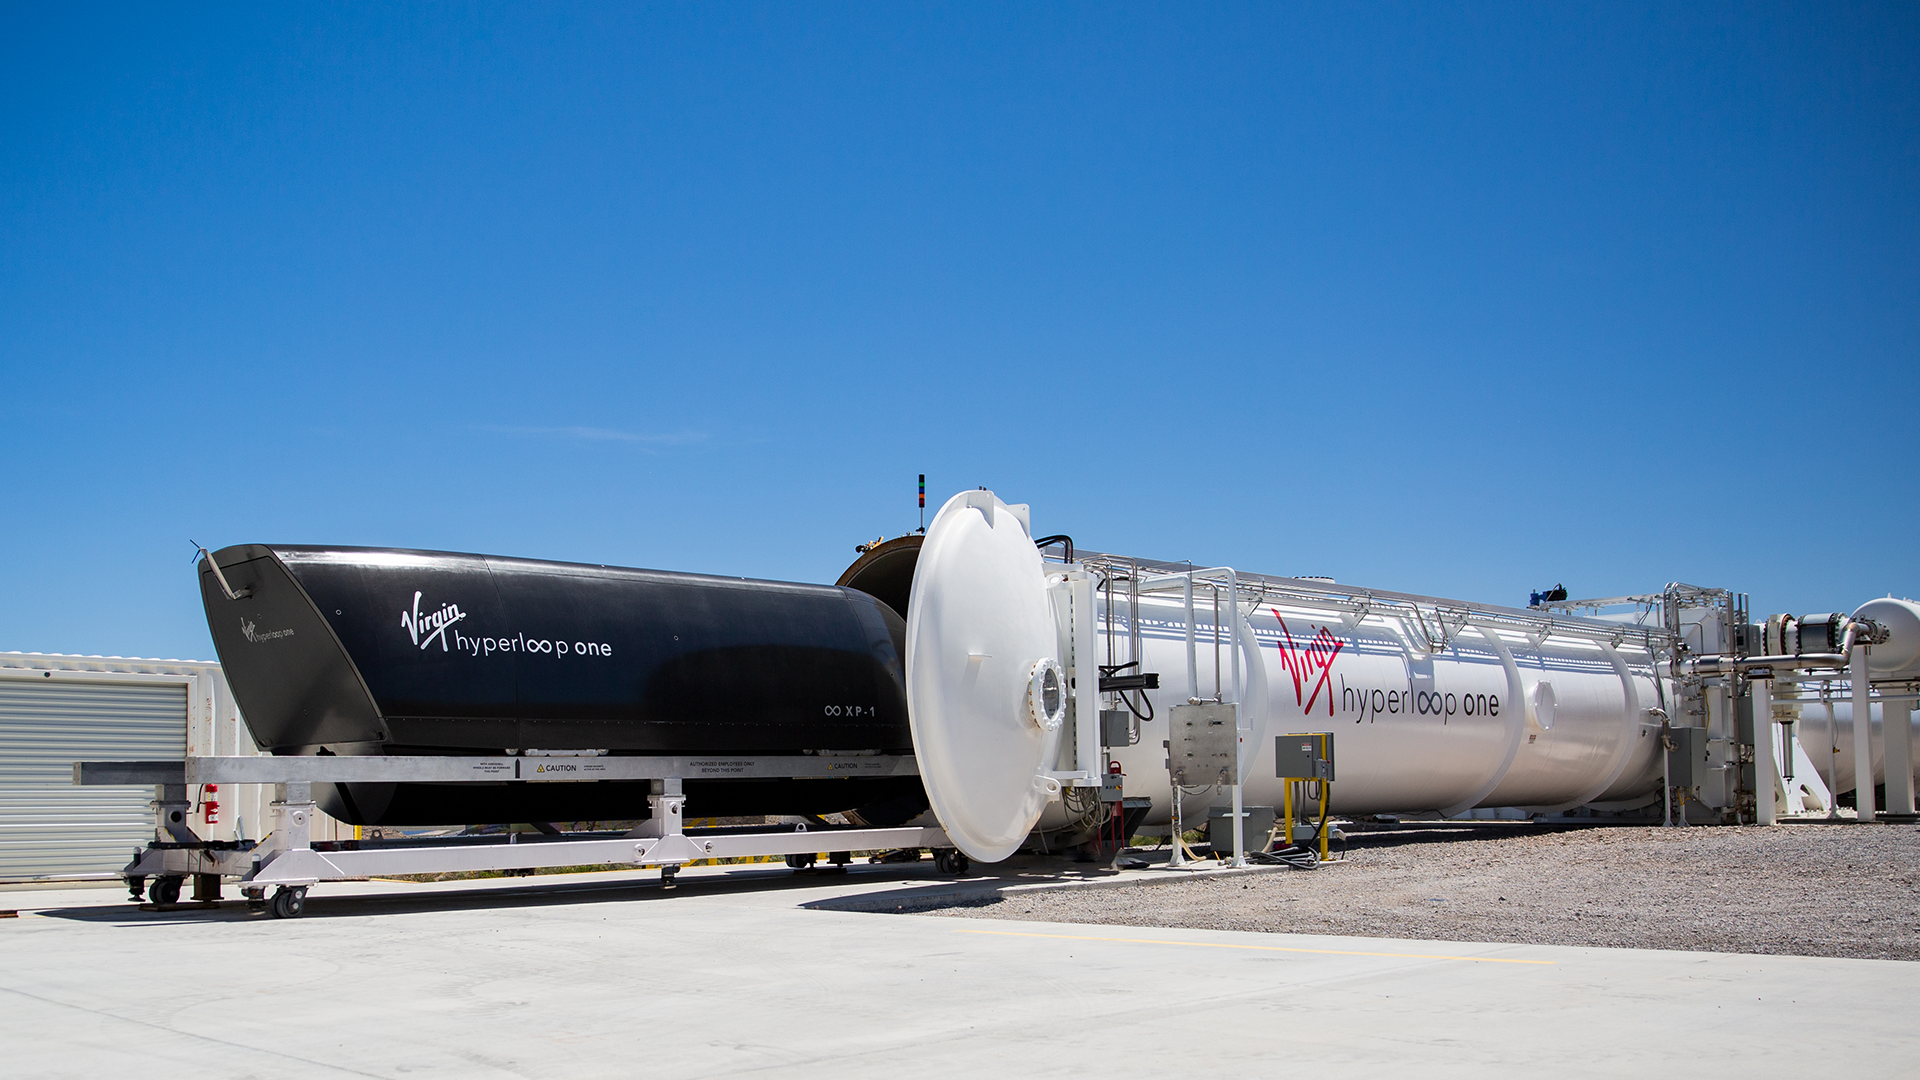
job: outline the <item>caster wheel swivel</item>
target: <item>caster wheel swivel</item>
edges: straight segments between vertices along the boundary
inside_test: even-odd
[[[162,875],[154,878],[148,886],[147,893],[151,903],[162,906],[176,904],[179,900],[183,880],[180,876],[170,875]]]
[[[275,918],[296,918],[303,914],[306,891],[305,887],[282,886],[276,891],[268,905],[269,914]]]

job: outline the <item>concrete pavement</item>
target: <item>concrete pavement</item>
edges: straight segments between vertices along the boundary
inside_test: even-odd
[[[140,913],[116,890],[0,891],[0,908],[20,908],[23,917],[0,920],[0,1043],[8,1075],[405,1076],[506,1077],[951,1074],[1157,1076],[1217,1069],[1246,1076],[1334,1066],[1336,1074],[1613,1076],[1656,1069],[1701,1076],[1754,1076],[1792,1068],[1837,1075],[1908,1075],[1920,1070],[1920,1046],[1903,1006],[1920,987],[1920,963],[1081,926],[874,913],[930,890],[989,891],[1048,883],[1044,871],[980,877],[956,886],[925,863],[797,875],[783,869],[695,868],[669,893],[648,873],[573,875],[477,883],[320,885],[299,920],[269,920],[237,905],[203,913]]]

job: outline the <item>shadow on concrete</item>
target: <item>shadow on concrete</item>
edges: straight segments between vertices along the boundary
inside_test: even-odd
[[[527,908],[666,901],[679,898],[796,894],[797,906],[812,910],[907,914],[960,907],[983,907],[1001,902],[1010,891],[1057,886],[1147,885],[1191,879],[1182,872],[1117,873],[1095,863],[1076,863],[1060,857],[1020,855],[955,880],[939,874],[931,861],[852,865],[845,869],[730,868],[718,873],[682,872],[675,887],[664,888],[656,870],[610,878],[601,872],[584,881],[565,875],[477,880],[471,883],[394,884],[379,892],[330,892],[328,883],[316,886],[308,895],[303,919],[357,918],[484,908]],[[1494,841],[1591,827],[1571,824],[1436,822],[1356,825],[1345,847],[1348,854],[1414,844]],[[33,913],[42,917],[129,927],[270,920],[265,911],[252,911],[236,893],[216,907],[143,912],[133,902],[38,909]],[[1137,853],[1151,865],[1165,863],[1167,852],[1163,849]],[[1263,866],[1235,872],[1295,873],[1287,867]],[[828,894],[805,900],[809,891]],[[1223,872],[1209,863],[1204,872]]]
[[[1068,886],[1086,887],[1140,882],[1146,879],[1105,869],[1097,864],[1075,863],[1059,858],[1017,856],[988,868],[977,867],[971,876],[900,888],[863,891],[854,895],[824,897],[798,905],[808,910],[908,914],[959,907],[979,907],[999,903],[1009,891]]]
[[[1151,872],[1115,873],[1093,864],[1074,864],[1058,858],[1016,857],[993,867],[989,873],[954,882],[911,888],[864,891],[856,895],[827,897],[801,904],[808,909],[875,913],[914,914],[959,908],[987,907],[1005,901],[1009,893],[1053,886],[1114,887],[1168,884],[1219,874],[1300,873],[1287,865],[1259,864],[1235,871],[1206,860],[1185,872],[1166,869],[1168,850],[1157,848],[1131,851],[1129,856],[1146,862]],[[1336,855],[1422,844],[1473,843],[1513,839],[1594,827],[1582,824],[1511,822],[1406,822],[1402,823],[1358,823],[1345,845],[1334,845]]]
[[[417,892],[400,883],[392,892],[329,894],[327,882],[314,887],[308,894],[302,919],[354,918],[470,909],[550,907],[591,904],[671,901],[681,898],[838,890],[872,881],[926,882],[925,888],[950,880],[939,876],[930,861],[920,863],[855,865],[843,870],[817,869],[797,872],[783,867],[698,875],[683,872],[674,888],[664,888],[656,871],[636,871],[624,878],[569,881],[562,875],[523,879],[484,879],[452,888],[442,882],[422,885]],[[133,903],[37,909],[34,915],[89,923],[137,926],[270,920],[264,911],[250,911],[243,897],[224,899],[219,907],[145,911]]]

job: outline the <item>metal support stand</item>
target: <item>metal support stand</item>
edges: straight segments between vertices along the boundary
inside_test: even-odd
[[[811,858],[826,847],[843,864],[852,850],[951,849],[952,843],[939,828],[838,829],[765,832],[684,829],[684,794],[680,759],[616,758],[572,759],[352,757],[202,757],[170,762],[84,762],[75,764],[76,785],[157,785],[155,842],[141,851],[123,872],[130,886],[151,878],[154,904],[171,904],[187,876],[196,879],[196,897],[216,896],[220,879],[237,880],[252,906],[263,905],[277,918],[300,915],[308,886],[321,882],[408,874],[540,869],[567,866],[658,867],[669,886],[680,867],[698,860],[783,855]],[[592,834],[553,837],[426,838],[418,841],[313,843],[313,782],[539,782],[543,779],[642,779],[671,765],[674,775],[652,777],[649,821],[628,835]],[[200,840],[187,826],[186,782],[272,783],[272,836],[262,845]],[[689,764],[727,776],[842,775],[855,762],[861,775],[915,775],[912,758],[821,758],[703,759]],[[964,872],[964,861],[948,858],[945,865]]]

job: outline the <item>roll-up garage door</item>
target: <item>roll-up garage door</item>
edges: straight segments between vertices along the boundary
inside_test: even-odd
[[[79,760],[136,759],[178,759],[184,757],[188,706],[186,685],[121,682],[36,681],[0,678],[0,880],[113,874],[123,868],[139,846],[153,839],[152,788],[79,788],[72,785],[72,762]]]

